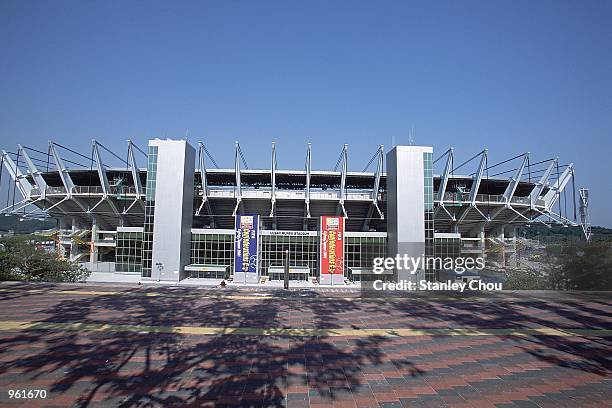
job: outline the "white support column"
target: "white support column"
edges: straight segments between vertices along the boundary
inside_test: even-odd
[[[545,202],[545,207],[547,211],[550,211],[555,203],[556,203],[561,193],[571,178],[573,171],[573,163],[570,163],[566,169],[561,175],[557,181],[550,187],[549,191],[545,194],[543,198]]]
[[[340,196],[338,212],[338,215],[343,215],[343,217],[348,218],[348,214],[346,212],[344,205],[346,194],[346,180],[348,165],[347,161],[348,159],[348,144],[344,144],[342,152],[342,170],[341,175]]]
[[[65,230],[67,230],[67,217],[60,217],[58,221],[59,225],[59,231],[57,235],[57,247],[58,255],[62,258],[66,258],[66,249],[62,243],[62,236]]]
[[[476,174],[474,175],[469,198],[473,207],[475,205],[478,192],[484,173],[487,161],[488,151],[486,148],[481,154],[481,160]]]
[[[92,153],[96,167],[100,182],[103,193],[102,198],[94,207],[90,209],[90,212],[93,212],[96,207],[103,201],[107,202],[109,206],[115,215],[120,218],[120,222],[123,227],[123,215],[112,200],[112,194],[105,167],[100,154],[96,140],[92,140]]]
[[[543,190],[546,185],[551,174],[553,170],[558,163],[558,157],[555,157],[534,187],[529,197],[530,199],[530,205],[532,208],[535,207],[537,201],[540,197]]]
[[[343,150],[342,169],[341,179],[340,194],[340,199],[342,204],[343,204],[345,199],[346,193],[346,179],[347,171],[348,149],[348,144],[344,144]]]
[[[2,160],[4,163],[5,167],[8,171],[11,178],[16,185],[21,194],[25,200],[29,200],[31,192],[33,187],[27,179],[27,177],[20,171],[18,167],[6,151],[2,150]]]
[[[138,202],[143,209],[146,207],[142,198],[144,194],[140,177],[140,171],[135,159],[134,150],[134,146],[131,140],[128,140],[127,163],[128,168],[131,172],[135,191],[135,197],[133,201],[126,209],[124,205],[123,215],[127,215],[132,208]]]
[[[241,191],[240,165],[240,149],[239,144],[236,140],[235,145],[235,175],[236,185],[234,190],[234,194],[236,201],[236,205],[233,212],[233,216],[236,216],[239,210],[240,205],[242,200]]]
[[[98,228],[97,221],[95,217],[93,217],[92,222],[91,234],[90,255],[90,270],[95,271],[98,260],[98,248],[96,244],[97,238]]]
[[[380,182],[382,174],[384,167],[384,145],[380,145],[379,150],[379,155],[378,159],[377,168],[375,175],[374,185],[372,193],[373,193],[373,204],[379,215],[381,219],[384,219],[384,214],[380,209],[378,204],[379,200],[378,198],[379,196]]]
[[[437,195],[436,200],[443,204],[444,199],[444,195],[446,191],[447,186],[450,174],[453,164],[453,155],[454,149],[451,147],[448,151],[447,158],[439,189]]]
[[[378,153],[378,158],[376,171],[374,179],[374,184],[372,192],[372,200],[378,203],[378,197],[380,185],[380,182],[383,170],[384,162],[384,145],[380,145]]]
[[[23,157],[28,167],[31,176],[39,191],[41,199],[45,199],[46,195],[47,184],[43,177],[41,172],[37,168],[21,144],[17,144],[19,154]]]
[[[479,240],[479,248],[481,252],[481,256],[484,258],[486,254],[486,242],[485,227],[484,223],[482,223],[478,226],[478,230],[477,232]]]
[[[530,204],[530,208],[522,211],[517,211],[513,209],[517,214],[510,218],[508,222],[510,223],[514,221],[519,218],[524,218],[530,222],[534,220],[526,217],[528,213],[536,208],[537,200],[541,198],[541,194],[548,181],[553,170],[558,162],[558,157],[555,157],[550,164],[534,187],[529,196]]]
[[[58,173],[63,184],[65,188],[67,196],[71,198],[75,185],[72,180],[68,170],[64,164],[56,148],[54,143],[50,140],[49,145],[50,150],[55,162]]]
[[[210,218],[210,224],[211,228],[215,228],[215,223],[213,213],[209,199],[208,195],[209,193],[207,179],[207,174],[205,161],[205,157],[206,151],[204,143],[202,141],[198,142],[199,146],[199,150],[198,154],[199,162],[198,164],[200,172],[201,179],[202,203],[196,211],[196,216],[200,215],[203,208],[206,207],[208,214]]]
[[[193,207],[194,193],[194,178],[196,163],[195,150],[186,140],[149,140],[149,149],[157,147],[157,155],[155,163],[156,173],[155,183],[151,185],[152,189],[147,191],[147,195],[154,200],[155,204],[152,233],[152,254],[151,261],[142,266],[147,268],[151,267],[151,278],[160,281],[178,281],[186,277],[187,273],[184,267],[190,263],[190,248],[192,224],[194,211]]]
[[[83,212],[89,214],[89,210],[76,198],[73,195],[75,185],[70,176],[69,171],[64,164],[53,142],[49,140],[49,148],[54,159],[58,173],[66,191],[66,198],[73,201]]]
[[[514,176],[510,179],[508,184],[502,196],[504,200],[504,205],[497,208],[491,213],[490,217],[490,221],[492,221],[502,212],[506,209],[512,209],[511,200],[520,182],[522,175],[523,171],[527,164],[529,159],[529,152],[524,154],[522,163],[518,168]]]
[[[376,210],[380,218],[380,219],[384,219],[384,215],[380,209],[378,205],[378,198],[380,185],[380,181],[383,170],[384,162],[384,145],[380,145],[378,152],[378,156],[376,172],[374,176],[374,182],[371,195],[372,201],[365,219],[362,226],[362,231],[368,231],[370,222],[375,210]]]
[[[422,257],[425,252],[428,239],[426,229],[431,227],[431,221],[425,218],[426,211],[430,209],[429,205],[432,198],[427,199],[425,195],[426,177],[432,177],[426,174],[425,153],[432,154],[432,148],[423,146],[395,146],[387,155],[387,214],[388,254],[392,256]],[[394,272],[394,279],[415,282],[425,278],[425,269],[420,267],[418,272],[397,268]]]
[[[531,219],[526,216],[531,210],[531,208],[526,209],[521,211],[516,210],[512,205],[509,209],[515,213],[512,217],[508,219],[507,223],[509,224],[515,221],[516,219],[521,218],[528,222],[531,222]]]
[[[458,226],[460,224],[464,221],[468,214],[469,214],[470,210],[474,208],[472,205],[468,205],[463,208],[460,215],[459,214],[459,218],[456,218],[455,224]]]
[[[305,165],[306,176],[305,195],[304,217],[303,226],[304,230],[307,230],[308,224],[307,220],[311,217],[310,212],[310,193],[311,171],[311,143],[308,143],[307,148],[307,153]]]
[[[443,209],[454,221],[454,216],[452,216],[444,206],[444,198],[449,178],[453,165],[453,154],[454,150],[451,146],[447,153],[447,158],[446,163],[443,174],[441,180],[436,199],[439,202],[438,207],[435,208],[434,213],[434,217]]]
[[[474,175],[472,181],[472,185],[470,190],[469,199],[470,204],[463,211],[455,223],[460,224],[464,220],[472,208],[476,208],[476,201],[478,192],[484,173],[487,161],[488,150],[486,149],[481,152],[481,158],[477,172]]]
[[[144,193],[142,187],[142,181],[141,183],[139,168],[136,161],[134,153],[134,147],[132,141],[128,139],[128,164],[131,170],[132,176],[137,198],[140,199]]]
[[[580,204],[579,208],[581,225],[586,241],[590,241],[592,237],[592,231],[589,210],[589,192],[588,188],[579,188]]]
[[[11,208],[11,213],[16,213],[23,209],[36,203],[42,200],[39,197],[38,199],[31,201],[33,200],[26,199],[22,200],[19,202],[11,205],[1,210],[0,209],[0,213],[1,213],[9,208]],[[25,211],[24,209],[24,213],[25,215]]]
[[[271,170],[271,206],[270,217],[274,217],[275,217],[276,187],[276,170],[277,166],[276,153],[275,142],[272,142]],[[275,226],[276,222],[275,218],[273,218],[273,223]]]
[[[110,192],[110,188],[107,175],[101,158],[96,140],[92,140],[92,151],[94,158],[94,160],[102,189],[103,191],[103,196],[106,198]]]
[[[507,187],[503,195],[506,203],[509,204],[514,194],[522,176],[523,171],[527,164],[529,159],[529,152],[524,154],[523,160],[517,171]]]
[[[78,219],[75,217],[71,217],[71,222],[70,245],[70,256],[69,258],[72,262],[78,256],[79,250],[77,242],[75,240],[74,236],[77,232],[79,227],[78,223]]]
[[[505,267],[506,265],[506,255],[505,234],[505,230],[503,225],[496,230],[496,237],[498,242],[501,242],[502,248],[501,254],[502,258],[501,264]]]
[[[555,213],[551,211],[544,212],[537,209],[537,208],[533,210],[542,216],[546,217],[552,221],[559,224],[564,225],[572,226],[576,226],[578,225],[574,222]]]
[[[509,227],[505,237],[511,241],[509,243],[512,247],[506,258],[507,265],[511,267],[516,267],[518,264],[517,243],[516,236],[516,227]]]

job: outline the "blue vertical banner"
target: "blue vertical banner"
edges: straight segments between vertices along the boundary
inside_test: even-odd
[[[237,277],[241,277],[244,272],[244,281],[253,281],[253,276],[257,281],[258,263],[259,220],[259,215],[247,215],[237,214],[235,220],[235,240],[234,263],[234,273]]]

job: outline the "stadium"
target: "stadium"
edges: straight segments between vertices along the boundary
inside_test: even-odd
[[[234,146],[234,168],[221,168],[201,141],[195,148],[186,140],[153,139],[144,150],[129,140],[126,154],[116,154],[94,139],[88,155],[51,141],[46,150],[19,145],[14,153],[2,150],[3,188],[9,190],[4,213],[28,217],[50,217],[57,220],[57,228],[48,232],[54,238],[58,254],[96,271],[104,271],[117,277],[134,276],[143,280],[176,282],[185,279],[225,279],[254,284],[283,279],[287,269],[290,279],[332,286],[362,280],[371,275],[373,258],[409,252],[454,256],[496,257],[498,267],[515,263],[517,228],[533,223],[577,225],[573,163],[562,164],[557,157],[534,161],[527,152],[496,163],[489,163],[486,149],[457,164],[453,147],[435,158],[431,146],[395,146],[387,152],[380,145],[362,171],[348,171],[349,145],[344,145],[334,169],[313,170],[311,144],[304,147],[304,164],[293,169],[278,168],[275,143],[271,147],[269,168],[250,170],[238,142]],[[423,278],[432,281],[439,279],[438,270],[423,270]]]

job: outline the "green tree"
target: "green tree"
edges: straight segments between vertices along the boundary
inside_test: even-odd
[[[551,267],[549,276],[551,285],[554,289],[563,290],[612,290],[612,244],[606,241],[592,242],[581,241],[547,246],[547,254]]]
[[[40,240],[34,236],[25,235],[0,238],[0,280],[46,281],[51,282],[76,282],[83,281],[89,276],[90,272],[78,263],[59,258],[56,253],[47,251],[40,246]]]

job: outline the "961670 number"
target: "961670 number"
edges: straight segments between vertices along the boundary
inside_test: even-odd
[[[45,399],[47,396],[47,391],[43,389],[15,389],[17,390],[10,389],[8,391],[9,399]]]

